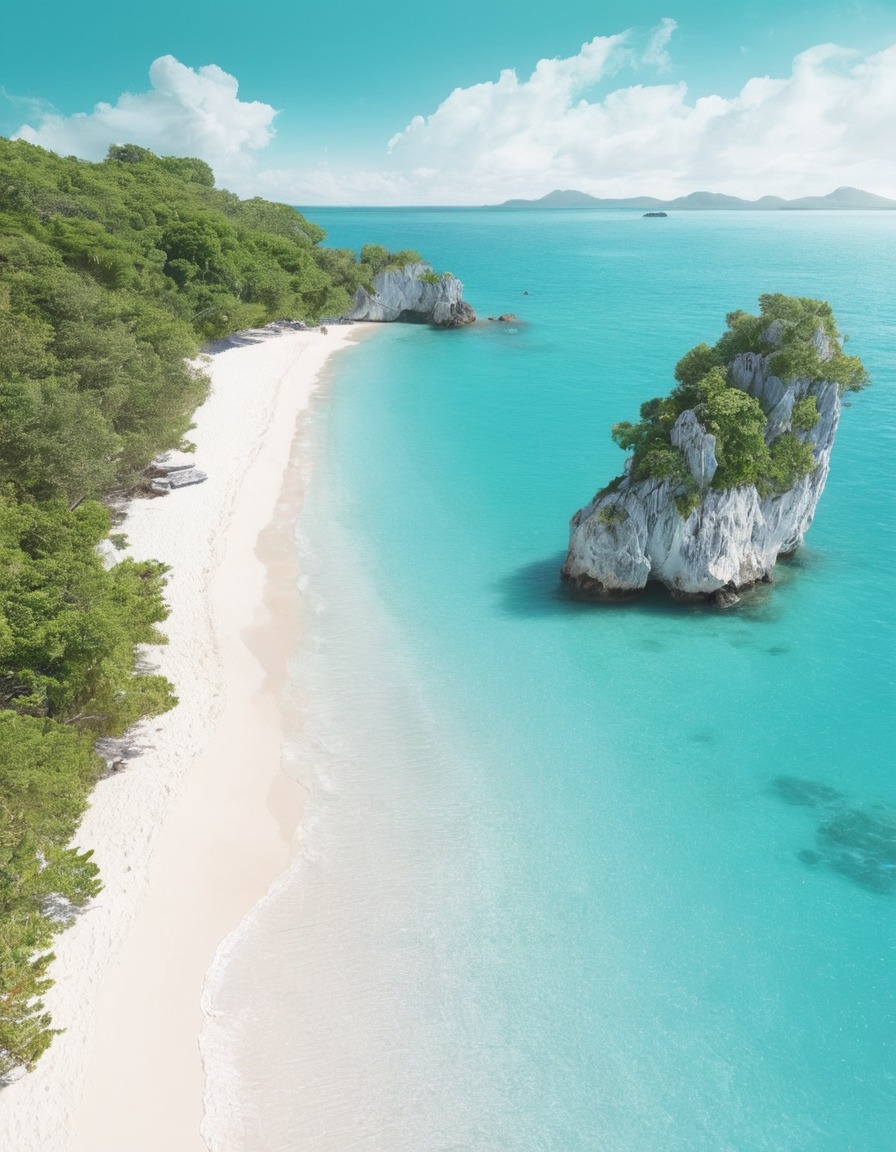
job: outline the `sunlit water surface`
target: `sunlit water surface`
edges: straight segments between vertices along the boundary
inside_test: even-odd
[[[515,312],[519,321],[445,333],[418,326],[390,326],[343,355],[304,432],[316,462],[298,532],[305,639],[293,662],[291,771],[313,785],[302,849],[291,871],[245,924],[210,980],[217,1017],[205,1031],[214,1148],[295,1152],[593,1152],[891,1152],[896,1146],[896,792],[893,781],[896,374],[896,213],[683,213],[658,221],[623,212],[315,211],[334,246],[413,247],[462,278],[479,315]],[[677,606],[658,593],[621,607],[575,605],[557,582],[570,515],[622,467],[608,428],[672,385],[672,366],[693,343],[718,338],[730,309],[755,310],[762,291],[825,297],[875,381],[844,410],[828,486],[802,552],[732,612]]]

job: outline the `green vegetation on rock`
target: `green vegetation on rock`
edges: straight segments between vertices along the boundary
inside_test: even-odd
[[[600,510],[599,517],[601,524],[609,528],[623,523],[628,520],[629,513],[621,506],[616,504],[612,504],[604,507]]]
[[[701,500],[683,453],[671,444],[671,431],[681,413],[691,409],[702,426],[716,438],[717,468],[710,487],[723,490],[743,485],[754,484],[762,495],[784,492],[815,467],[811,444],[799,438],[817,425],[819,413],[814,395],[803,395],[794,405],[790,430],[765,444],[766,414],[757,400],[729,382],[727,366],[738,353],[751,352],[770,356],[769,370],[787,383],[799,378],[809,387],[823,380],[836,383],[841,390],[857,390],[867,385],[867,373],[858,358],[844,355],[829,304],[822,301],[778,295],[760,296],[760,316],[735,311],[727,316],[728,330],[712,348],[703,343],[688,351],[675,368],[676,386],[669,395],[642,403],[639,423],[622,422],[613,426],[612,437],[619,446],[633,453],[631,472],[633,480],[670,480],[684,489],[675,500],[683,517],[690,514]],[[828,340],[833,355],[823,361],[819,351],[818,328]]]
[[[726,316],[728,330],[714,346],[720,362],[727,363],[740,352],[755,352],[771,355],[770,368],[773,374],[786,381],[802,377],[813,383],[823,380],[837,383],[841,391],[858,391],[868,384],[867,373],[858,357],[844,355],[841,346],[841,339],[828,302],[802,297],[790,297],[779,294],[760,295],[760,314],[756,316],[738,310]],[[829,342],[834,355],[825,362],[821,359],[814,335],[820,325]]]
[[[421,262],[420,254],[412,250],[404,250],[393,253],[380,245],[372,244],[367,244],[361,247],[360,257],[361,262],[370,273],[370,278],[380,273],[390,271],[399,271],[409,264]]]
[[[205,341],[277,319],[313,320],[348,309],[355,290],[383,270],[419,258],[368,244],[360,254],[320,246],[326,234],[291,207],[217,190],[211,169],[200,160],[158,157],[135,145],[114,146],[101,164],[63,158],[21,141],[0,140],[0,1077],[34,1064],[55,1034],[41,999],[48,985],[52,938],[99,889],[97,870],[88,853],[69,847],[104,761],[93,750],[97,736],[119,736],[139,718],[163,712],[175,703],[170,683],[137,667],[134,646],[162,641],[164,566],[124,559],[107,570],[96,552],[112,521],[101,499],[133,488],[154,456],[186,444],[193,411],[206,394],[206,380],[186,363]]]
[[[418,275],[417,279],[421,282],[432,285],[437,285],[443,281],[452,279],[454,275],[450,272],[437,273],[430,269]]]
[[[791,424],[793,429],[797,431],[810,431],[818,424],[819,414],[816,397],[809,395],[797,401],[794,405],[791,416]]]

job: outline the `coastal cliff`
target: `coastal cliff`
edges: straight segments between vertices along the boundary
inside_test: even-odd
[[[675,368],[678,384],[669,397],[646,402],[639,425],[617,424],[612,432],[619,446],[635,449],[622,474],[572,517],[568,553],[561,574],[580,593],[593,598],[620,599],[639,593],[651,579],[663,583],[677,599],[711,600],[722,605],[736,601],[740,590],[771,579],[777,559],[798,549],[811,523],[829,472],[831,452],[839,420],[841,391],[859,389],[868,381],[858,359],[845,356],[828,306],[819,301],[765,295],[759,317],[733,312],[728,318],[729,330],[713,349],[704,344],[692,350]]]
[[[357,289],[348,318],[357,321],[393,322],[397,320],[428,321],[439,327],[450,328],[458,327],[474,322],[476,318],[474,311],[463,299],[463,283],[449,273],[436,274],[426,262],[407,263],[403,268],[382,271],[373,278],[373,295],[361,286]]]

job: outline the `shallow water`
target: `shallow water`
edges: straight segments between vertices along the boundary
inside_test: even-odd
[[[886,213],[693,213],[652,221],[625,212],[317,211],[333,245],[415,247],[462,277],[479,315],[516,311],[520,322],[449,333],[395,326],[345,353],[305,432],[317,461],[298,535],[307,639],[294,662],[292,770],[313,788],[303,849],[291,871],[246,923],[212,979],[217,1019],[206,1030],[210,1107],[213,1148],[435,1150],[886,1152],[894,1147],[896,792],[893,785],[894,615],[892,607],[896,328],[893,318],[896,216]],[[692,344],[719,336],[727,310],[754,308],[765,290],[825,297],[875,381],[843,414],[827,489],[803,550],[766,586],[731,612],[675,605],[658,592],[626,606],[584,606],[567,601],[557,584],[569,516],[622,467],[608,427],[671,386],[673,364]]]

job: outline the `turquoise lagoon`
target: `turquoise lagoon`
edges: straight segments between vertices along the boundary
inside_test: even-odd
[[[894,460],[896,456],[896,215],[885,213],[681,213],[660,221],[622,212],[555,212],[315,210],[333,245],[413,247],[462,278],[479,316],[513,311],[519,321],[445,333],[414,325],[385,327],[342,356],[303,433],[315,462],[297,535],[306,636],[293,664],[291,769],[313,789],[301,851],[292,869],[243,927],[214,976],[220,1019],[207,1029],[211,1125],[241,1133],[239,1146],[314,1152],[359,1148],[388,1152],[888,1152],[896,1147],[896,788],[894,784]],[[727,310],[754,310],[763,291],[826,297],[874,381],[845,408],[828,485],[804,548],[776,579],[729,612],[675,604],[658,591],[626,606],[579,605],[565,598],[558,579],[570,515],[623,466],[608,429],[672,385],[672,366],[690,346],[720,335]]]

